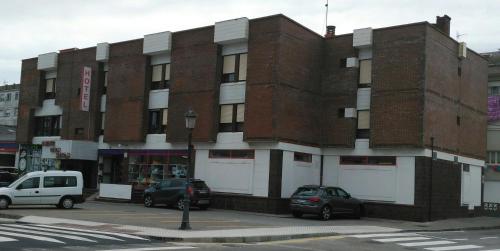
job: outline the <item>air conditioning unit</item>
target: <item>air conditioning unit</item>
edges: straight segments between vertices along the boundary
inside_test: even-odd
[[[345,108],[344,113],[344,117],[347,118],[356,118],[357,116],[356,108]]]
[[[458,57],[462,59],[466,58],[467,49],[466,44],[465,42],[460,42],[458,48]]]
[[[359,67],[359,63],[358,58],[355,57],[351,57],[346,59],[346,67],[349,68],[355,68]]]

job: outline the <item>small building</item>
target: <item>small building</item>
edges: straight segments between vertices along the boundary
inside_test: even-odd
[[[0,125],[11,126],[16,126],[18,113],[19,93],[19,84],[13,84],[11,85],[4,85],[0,86]]]
[[[329,26],[326,36],[319,35],[284,15],[275,15],[254,19],[240,18],[218,22],[213,25],[183,31],[148,34],[142,38],[115,43],[98,43],[95,47],[63,50],[23,60],[22,65],[20,110],[18,120],[17,141],[41,159],[29,169],[56,168],[83,171],[86,188],[100,188],[101,195],[128,199],[152,182],[183,174],[187,163],[187,133],[183,115],[190,107],[199,114],[194,132],[195,164],[189,172],[206,181],[214,193],[214,207],[276,213],[287,212],[289,198],[298,186],[309,184],[341,186],[354,196],[366,201],[366,214],[372,216],[424,221],[479,213],[481,206],[481,178],[486,151],[487,60],[450,37],[450,16],[437,17],[436,23],[422,22],[374,29],[369,27],[355,30],[348,34],[335,35],[335,27]]]

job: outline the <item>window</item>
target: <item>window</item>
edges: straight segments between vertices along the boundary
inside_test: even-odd
[[[5,110],[4,116],[6,117],[10,117],[11,115],[11,111],[9,110]]]
[[[219,132],[242,132],[243,130],[245,104],[231,104],[227,105],[220,105],[220,117]]]
[[[18,114],[18,108],[14,108],[14,112],[13,116],[17,116]]]
[[[209,153],[209,158],[219,158],[238,159],[254,159],[254,150],[210,150]]]
[[[489,153],[488,151],[488,156],[487,163],[492,164],[500,163],[500,152],[498,152],[490,151]]]
[[[15,100],[18,100],[19,98],[19,92],[15,92]]]
[[[359,68],[359,86],[362,87],[368,87],[371,85],[372,79],[372,64],[371,60],[360,60],[359,63],[360,63]]]
[[[55,98],[56,90],[56,79],[54,78],[49,78],[51,79],[46,79],[46,84],[45,89],[46,87],[45,95],[45,99],[51,99]]]
[[[11,93],[7,93],[6,96],[6,101],[11,101]]]
[[[340,164],[345,165],[396,165],[396,157],[392,156],[341,156],[340,159]]]
[[[39,188],[40,178],[38,177],[33,177],[35,178],[31,178],[24,181],[19,185],[18,185],[16,189],[26,189]]]
[[[338,111],[338,118],[345,118],[345,108],[339,108]]]
[[[0,102],[6,101],[5,100],[5,94],[0,94]]]
[[[303,153],[299,152],[294,152],[294,161],[306,162],[311,163],[312,161],[312,154]]]
[[[458,68],[457,72],[458,76],[461,76],[462,74],[462,67],[460,66],[458,66]]]
[[[488,95],[492,95],[491,96],[495,95],[499,95],[500,93],[500,86],[491,86],[493,87],[489,87],[488,90]]]
[[[75,176],[47,176],[49,177],[44,177],[43,185],[45,188],[64,187],[76,187],[77,185],[77,180]]]
[[[170,75],[170,64],[161,64],[157,65],[153,65],[152,68],[152,77],[150,90],[164,89],[168,89],[169,87]]]
[[[164,134],[166,130],[166,127],[168,119],[168,109],[159,109],[157,110],[150,110],[149,113],[149,128],[148,133],[153,134]]]
[[[456,123],[459,127],[461,124],[461,118],[462,117],[458,116],[456,118]]]
[[[48,116],[44,117],[36,117],[35,120],[35,136],[59,136],[61,116]]]
[[[344,191],[345,190],[339,188],[335,188],[337,195],[338,196],[343,198],[347,198],[348,197],[348,193]]]
[[[369,138],[370,122],[370,111],[368,110],[362,110],[357,112],[357,126],[356,137],[359,138]]]
[[[340,61],[340,68],[346,68],[347,66],[347,58],[341,58]]]
[[[245,81],[247,73],[247,54],[245,53],[243,54],[239,54],[223,56],[223,62],[222,83],[232,82]]]

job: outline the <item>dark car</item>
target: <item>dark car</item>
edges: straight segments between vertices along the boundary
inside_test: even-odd
[[[152,185],[144,191],[144,205],[147,207],[152,207],[158,204],[165,204],[169,206],[173,205],[180,210],[182,210],[184,206],[183,201],[184,197],[186,180],[182,178],[183,179],[171,179],[163,180]],[[210,206],[210,189],[203,180],[193,179],[190,182],[190,186],[188,190],[190,197],[190,206],[194,206],[204,210]]]
[[[0,171],[0,187],[5,187],[9,185],[18,178],[16,174],[5,171]]]
[[[315,185],[306,185],[298,188],[292,196],[291,199],[291,210],[294,217],[300,217],[304,214],[316,214],[323,220],[329,220],[333,214],[347,214],[355,216],[356,218],[360,218],[364,211],[363,203],[359,200],[351,197],[349,193],[338,187],[327,187]]]

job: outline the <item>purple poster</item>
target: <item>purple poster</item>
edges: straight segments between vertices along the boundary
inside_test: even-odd
[[[489,96],[488,99],[488,122],[500,120],[500,96]]]

